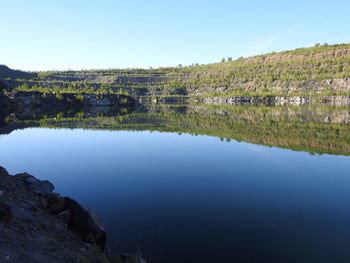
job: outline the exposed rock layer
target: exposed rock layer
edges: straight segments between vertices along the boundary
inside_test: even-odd
[[[38,263],[87,262],[106,263],[111,262],[110,258],[105,255],[103,251],[106,239],[106,233],[101,225],[93,214],[74,200],[70,198],[65,198],[53,192],[54,186],[48,181],[42,181],[37,179],[31,175],[26,173],[19,174],[15,176],[11,176],[4,168],[0,167],[0,262],[9,262],[24,263],[31,262]],[[132,258],[137,259],[132,262],[144,262],[142,259],[134,256],[119,256],[115,257],[121,262],[127,262]]]

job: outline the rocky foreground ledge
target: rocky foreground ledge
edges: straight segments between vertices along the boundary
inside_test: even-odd
[[[83,207],[76,201],[53,192],[54,188],[53,184],[48,181],[42,181],[27,173],[18,174],[14,176],[9,175],[7,171],[0,166],[0,262],[33,263],[62,263],[66,262],[79,263],[100,263],[126,262],[144,263],[143,259],[130,255],[107,256],[104,250],[106,239],[106,232],[93,213]]]

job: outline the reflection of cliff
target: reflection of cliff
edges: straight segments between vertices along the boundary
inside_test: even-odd
[[[0,110],[0,134],[6,134],[16,129],[35,126],[40,126],[41,121],[49,120],[59,122],[64,119],[92,118],[100,116],[118,116],[126,114],[134,110],[140,104],[130,97],[122,95],[81,95],[69,94],[61,95],[49,94],[45,95],[37,93],[20,93],[10,99],[6,97],[6,101],[0,101],[2,106]]]
[[[206,135],[248,142],[270,146],[274,146],[317,153],[325,153],[350,155],[350,109],[345,107],[312,106],[280,106],[276,107],[262,106],[212,106],[200,104],[201,105],[186,105],[178,106],[160,105],[122,114],[111,114],[101,113],[96,115],[88,112],[83,112],[69,115],[62,113],[53,117],[46,117],[40,116],[24,119],[13,116],[12,121],[8,121],[7,127],[12,126],[12,130],[17,126],[25,127],[31,126],[46,127],[100,129],[119,130],[144,130],[185,133]],[[6,127],[1,130],[5,131]]]
[[[326,153],[350,155],[350,112],[349,108],[333,107],[319,106],[321,107],[289,107],[285,106],[281,107],[255,106],[214,106],[196,105],[183,108],[184,114],[179,114],[169,111],[155,111],[148,113],[148,117],[149,122],[144,122],[144,127],[148,125],[148,129],[182,132],[207,135],[270,146],[274,146],[317,153]],[[147,115],[141,116],[140,115],[133,117],[136,119],[134,123],[147,118]],[[133,121],[129,117],[128,121],[132,126]],[[153,123],[157,123],[157,128],[153,128]]]

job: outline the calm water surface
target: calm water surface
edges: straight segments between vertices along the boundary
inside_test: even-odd
[[[349,108],[309,107],[220,107],[195,105],[175,107],[165,106],[138,112],[90,113],[62,113],[53,111],[17,112],[11,115],[3,114],[0,124],[0,164],[8,169],[11,173],[28,172],[42,179],[48,179],[55,184],[57,192],[74,198],[97,213],[106,227],[108,234],[108,246],[111,250],[135,253],[139,250],[152,263],[199,262],[203,263],[224,262],[275,263],[350,262],[350,157],[345,156],[350,154],[350,112]],[[334,153],[320,155],[307,152]],[[195,136],[188,133],[208,134]],[[279,146],[267,147],[262,144]],[[219,137],[229,137],[228,141]]]
[[[108,247],[113,250],[134,252],[139,250],[152,262],[203,262],[350,262],[350,157],[338,155],[314,155],[306,152],[262,146],[233,140],[229,142],[208,136],[196,136],[166,132],[132,131],[103,131],[76,129],[25,128],[0,137],[0,164],[5,167],[13,174],[26,171],[42,179],[48,179],[55,184],[57,192],[73,197],[94,210],[101,218],[108,232]]]

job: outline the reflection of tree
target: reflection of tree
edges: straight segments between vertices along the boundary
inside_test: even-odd
[[[153,107],[136,110],[121,108],[116,111],[101,112],[97,114],[80,111],[72,114],[62,113],[58,119],[49,114],[36,112],[35,116],[17,116],[12,123],[24,127],[29,126],[98,129],[121,130],[141,130],[183,133],[214,136],[224,141],[236,140],[271,146],[275,146],[314,153],[325,153],[350,155],[350,114],[348,108],[324,106],[280,106],[276,107],[262,106],[231,106],[187,105],[153,105]]]

